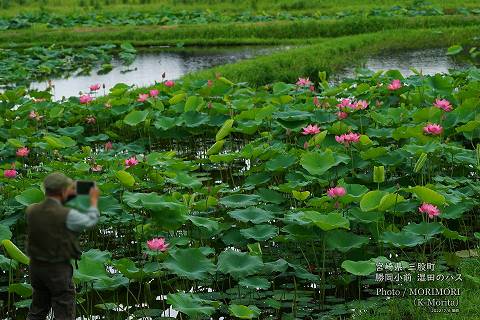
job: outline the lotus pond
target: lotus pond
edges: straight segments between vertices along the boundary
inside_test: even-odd
[[[295,84],[279,82],[255,88],[220,77],[190,82],[165,80],[146,90],[120,83],[111,88],[107,97],[86,95],[59,102],[51,101],[51,93],[18,88],[0,94],[0,236],[5,250],[0,256],[0,314],[7,318],[24,318],[32,295],[26,272],[27,262],[16,249],[23,249],[25,229],[24,207],[42,200],[41,181],[50,172],[59,170],[76,179],[95,179],[103,194],[100,201],[101,219],[97,227],[82,236],[84,253],[73,276],[77,286],[77,308],[80,316],[119,319],[213,318],[312,319],[358,316],[387,303],[377,290],[461,286],[465,292],[475,290],[479,282],[478,273],[460,273],[461,263],[459,256],[474,255],[480,239],[478,215],[480,155],[480,124],[477,113],[480,90],[480,72],[475,68],[448,74],[402,76],[397,70],[364,75],[332,85],[320,74],[320,84],[302,78]],[[443,281],[419,281],[422,268],[412,270],[410,280],[400,281],[401,269],[430,265],[431,274]],[[87,199],[78,197],[68,204],[81,210],[87,207]],[[396,268],[391,277],[379,275],[379,265]],[[462,310],[464,317],[475,317],[474,311]]]

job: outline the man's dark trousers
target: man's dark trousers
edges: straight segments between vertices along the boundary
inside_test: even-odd
[[[75,319],[75,288],[72,280],[73,272],[73,266],[68,262],[52,263],[35,260],[31,260],[30,265],[30,277],[33,290],[32,302],[27,319],[30,320],[45,320],[51,308],[52,308],[56,320],[70,320]]]

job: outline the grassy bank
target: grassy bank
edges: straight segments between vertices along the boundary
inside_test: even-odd
[[[52,12],[64,14],[75,13],[88,13],[91,9],[120,13],[134,10],[140,12],[149,12],[166,8],[177,11],[184,10],[207,10],[213,7],[228,14],[242,12],[247,10],[255,12],[267,11],[272,12],[286,11],[303,12],[319,11],[323,14],[334,14],[338,12],[357,11],[365,11],[373,9],[384,9],[396,6],[406,6],[414,4],[412,0],[371,0],[367,1],[349,0],[315,0],[311,1],[303,0],[232,0],[228,1],[216,0],[184,0],[180,1],[172,0],[50,0],[37,1],[30,0],[0,0],[1,9],[0,16],[10,16],[31,11],[36,11],[41,7],[45,10]],[[479,6],[478,1],[474,0],[455,0],[451,1],[441,0],[431,0],[427,2],[446,11],[461,7],[474,8]]]
[[[446,47],[458,43],[471,45],[478,34],[480,27],[455,28],[396,30],[341,37],[324,41],[319,44],[289,50],[285,52],[264,56],[189,74],[184,77],[185,80],[206,79],[212,79],[218,73],[235,82],[248,82],[253,85],[261,85],[278,81],[292,82],[300,76],[307,76],[313,79],[317,79],[319,71],[335,72],[348,65],[355,64],[360,60],[368,55],[376,54],[384,50],[401,50]]]
[[[210,24],[190,26],[121,26],[86,28],[71,28],[54,30],[43,27],[21,30],[0,32],[0,47],[24,47],[55,44],[82,47],[86,45],[91,45],[108,43],[119,43],[127,41],[137,46],[166,45],[176,45],[180,43],[187,45],[233,45],[256,44],[282,44],[303,43],[302,39],[315,39],[323,37],[336,37],[388,30],[393,30],[401,26],[406,29],[431,28],[465,26],[474,26],[480,24],[480,17],[472,16],[441,16],[437,17],[398,17],[384,18],[380,17],[362,18],[349,18],[342,20],[310,21],[298,21],[294,22],[282,21],[263,23]]]

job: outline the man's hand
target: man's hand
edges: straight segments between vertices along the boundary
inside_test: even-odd
[[[90,198],[90,205],[93,207],[97,207],[98,203],[98,201],[100,194],[100,190],[96,187],[92,187],[90,190],[89,194]]]

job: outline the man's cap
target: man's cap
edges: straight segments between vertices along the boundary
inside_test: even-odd
[[[54,173],[49,174],[44,180],[43,184],[46,192],[60,192],[67,188],[68,187],[73,183],[73,180],[69,178],[65,175],[62,173],[58,172],[54,172]]]

